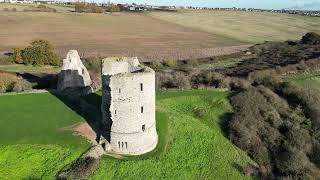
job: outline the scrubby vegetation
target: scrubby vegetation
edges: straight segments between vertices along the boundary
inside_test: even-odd
[[[12,89],[14,85],[17,81],[17,78],[15,74],[6,73],[2,72],[0,72],[0,93],[1,93],[12,90]]]
[[[14,61],[19,64],[23,64],[30,65],[28,64],[35,65],[51,65],[56,66],[61,64],[61,61],[58,56],[54,51],[54,49],[50,42],[46,40],[38,39],[40,40],[35,40],[31,42],[29,46],[23,49],[21,48],[15,48],[14,51],[13,58],[14,56]]]
[[[263,86],[258,86],[249,89],[238,94],[231,99],[233,107],[235,108],[235,114],[229,124],[229,131],[231,140],[240,147],[249,153],[260,166],[259,173],[266,178],[293,178],[304,179],[320,177],[318,166],[319,162],[315,161],[318,157],[314,152],[318,150],[318,145],[320,141],[317,125],[314,121],[318,121],[304,113],[303,106],[293,106],[270,89]],[[318,106],[320,101],[314,101]],[[290,96],[289,100],[295,99]],[[287,88],[282,91],[286,92]]]
[[[96,4],[92,3],[93,4],[87,3],[76,3],[75,6],[75,12],[84,13],[102,13],[104,12],[104,8],[103,10],[102,8],[97,6]]]
[[[231,140],[249,154],[259,165],[259,169],[248,167],[249,171],[254,171],[261,176],[268,179],[272,178],[289,179],[316,179],[320,177],[319,160],[318,154],[320,141],[319,137],[320,121],[320,101],[319,90],[315,88],[300,87],[290,82],[283,82],[283,77],[291,73],[299,73],[299,71],[313,71],[319,68],[319,56],[320,58],[318,35],[309,33],[304,36],[300,42],[286,42],[282,48],[280,43],[255,46],[255,52],[261,51],[251,62],[251,66],[240,65],[236,68],[232,68],[232,75],[246,77],[250,85],[231,98],[231,101],[235,111],[234,115],[229,123],[229,135]],[[289,53],[287,48],[292,48]]]

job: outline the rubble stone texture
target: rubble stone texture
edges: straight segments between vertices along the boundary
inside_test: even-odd
[[[107,131],[110,137],[108,146],[110,146],[112,152],[121,154],[138,155],[151,151],[155,148],[158,142],[158,136],[156,131],[155,108],[155,73],[152,69],[140,64],[137,58],[133,58],[125,57],[121,58],[111,57],[103,60],[102,71],[102,82],[103,86],[102,99],[102,106],[103,124],[106,126],[105,131]]]
[[[63,64],[62,69],[58,77],[58,82],[57,87],[59,91],[62,91],[68,88],[78,88],[87,87],[91,85],[92,83],[90,76],[86,68],[83,64],[77,51],[75,50],[70,50],[67,55],[66,59],[63,60]]]

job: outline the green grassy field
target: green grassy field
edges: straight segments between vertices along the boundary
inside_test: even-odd
[[[33,94],[9,96],[0,96],[0,179],[21,179],[25,178],[52,179],[56,174],[60,170],[74,161],[86,151],[90,146],[88,142],[83,138],[72,135],[71,130],[63,130],[62,128],[83,122],[83,118],[70,109],[62,102],[54,96],[48,93],[42,94]]]
[[[266,41],[284,41],[290,39],[294,40],[299,38],[307,32],[313,31],[319,33],[320,33],[320,18],[295,15],[271,13],[251,12],[221,11],[207,11],[203,10],[199,11],[193,10],[184,10],[177,13],[163,12],[152,12],[147,14],[155,18],[178,24],[192,29],[196,29],[208,32],[214,35],[249,43],[258,43]]]
[[[246,165],[252,162],[246,154],[230,142],[224,135],[222,129],[225,119],[222,117],[232,110],[227,99],[229,92],[207,91],[198,90],[196,91],[177,91],[161,92],[157,94],[157,128],[160,139],[160,143],[155,152],[138,158],[131,158],[120,160],[105,156],[100,160],[99,169],[89,178],[94,179],[160,179],[164,178],[169,179],[247,179],[239,172],[238,167]]]
[[[300,74],[289,75],[286,80],[292,82],[297,85],[308,89],[316,89],[320,90],[320,71],[315,71],[317,72],[307,73],[309,72]]]
[[[61,69],[60,67],[50,66],[40,66],[26,65],[14,64],[11,64],[7,65],[0,65],[0,71],[10,72],[27,73],[49,73],[54,74],[59,73]]]
[[[90,178],[95,179],[158,179],[162,178],[177,179],[249,179],[240,173],[239,168],[253,162],[246,154],[230,142],[224,135],[223,128],[226,120],[224,116],[231,112],[231,107],[227,99],[228,92],[200,90],[192,91],[170,91],[157,93],[157,128],[160,140],[156,150],[143,156],[125,158],[120,160],[105,156],[100,161],[98,169]],[[76,160],[90,146],[85,140],[74,135],[69,131],[62,128],[82,122],[82,118],[54,96],[48,93],[34,94],[10,96],[0,96],[0,179],[52,179],[62,169]],[[94,104],[100,104],[99,96],[88,96],[88,102]]]

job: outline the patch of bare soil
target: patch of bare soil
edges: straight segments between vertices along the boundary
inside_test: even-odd
[[[96,132],[90,127],[88,123],[84,122],[86,123],[81,123],[81,124],[77,126],[72,129],[75,133],[77,135],[83,136],[84,137],[88,140],[94,145],[97,145],[96,138]]]

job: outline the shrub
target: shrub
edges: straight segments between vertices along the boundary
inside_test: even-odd
[[[21,79],[19,80],[13,84],[12,91],[15,92],[19,92],[32,90],[32,84],[29,82],[23,79]]]
[[[164,65],[168,67],[173,68],[177,67],[177,61],[175,60],[169,59],[171,60],[166,60],[163,62],[163,66]]]
[[[9,8],[3,8],[3,11],[7,11],[6,12],[10,11]]]
[[[36,40],[31,43],[31,46],[28,47],[24,49],[22,55],[24,64],[41,65],[52,65],[56,66],[61,64],[61,60],[59,60],[58,56],[54,53],[54,49],[52,45],[47,40],[43,40],[39,39],[41,40]]]
[[[99,7],[94,4],[77,3],[76,3],[75,6],[75,12],[78,12],[83,13],[81,12],[90,13],[102,13],[105,11],[100,7]]]
[[[7,91],[11,91],[12,88],[15,82],[17,82],[17,79],[16,75],[8,73],[0,72],[0,92],[3,93]]]
[[[16,12],[18,10],[16,8],[12,8],[11,10],[12,12]]]
[[[48,7],[46,6],[41,4],[36,7],[39,8],[46,9]]]
[[[172,88],[187,89],[191,88],[190,79],[185,73],[177,71],[176,71],[168,73],[169,72],[161,72],[156,74],[156,86],[159,88],[163,88],[168,89]]]
[[[112,5],[110,9],[110,12],[120,12],[120,7],[117,5]]]
[[[14,62],[18,64],[22,64],[23,63],[22,50],[21,48],[14,48],[13,51],[14,51],[13,54]]]
[[[279,76],[277,74],[275,70],[265,70],[261,71],[256,71],[249,74],[248,78],[250,82],[254,85],[263,85],[268,87],[272,87],[276,84],[280,82],[281,82],[281,80]]]
[[[301,42],[301,43],[305,44],[309,44],[313,45],[320,44],[320,35],[316,33],[312,32],[308,33],[302,37]]]

